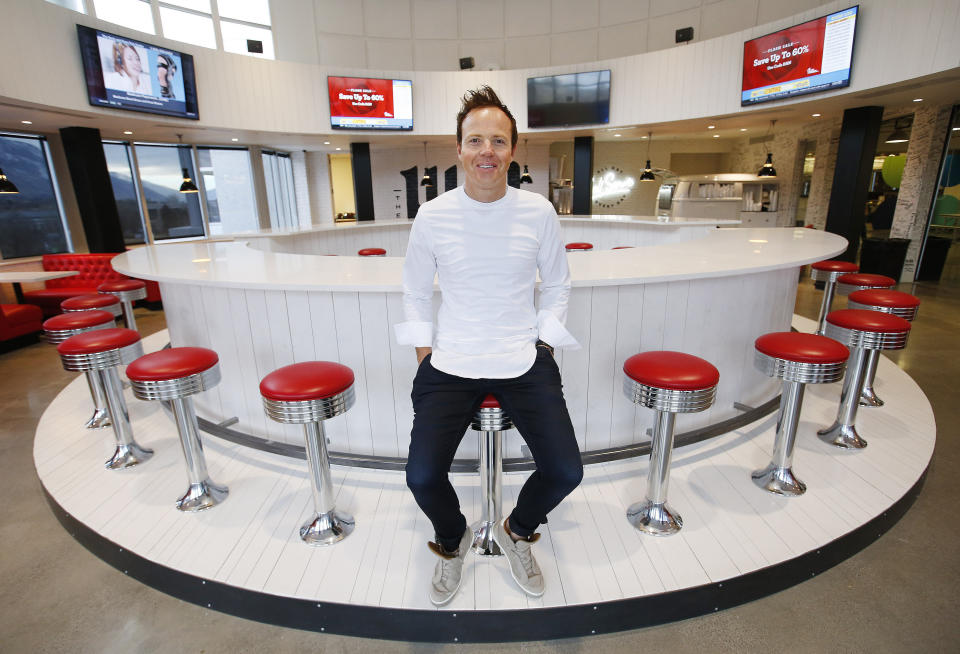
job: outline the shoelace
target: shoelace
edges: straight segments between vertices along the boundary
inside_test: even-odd
[[[445,588],[448,580],[448,575],[451,574],[455,566],[459,560],[457,557],[450,559],[441,559],[441,571],[440,582]]]
[[[527,575],[529,577],[540,574],[540,570],[532,554],[532,551],[529,543],[525,541],[516,541],[516,551]]]

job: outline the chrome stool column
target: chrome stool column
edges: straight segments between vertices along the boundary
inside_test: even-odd
[[[565,245],[565,249],[567,252],[586,251],[593,251],[593,244],[588,242],[572,242]]]
[[[903,292],[884,289],[868,289],[851,292],[848,298],[848,309],[856,309],[878,311],[898,316],[912,322],[916,318],[920,302],[919,298]],[[873,388],[879,357],[879,350],[870,350],[867,356],[865,380],[859,401],[860,406],[875,407],[883,406],[884,402],[876,394]]]
[[[133,309],[133,302],[147,297],[146,283],[140,280],[129,279],[106,282],[97,287],[98,293],[112,295],[121,302],[126,328],[137,330]]]
[[[100,310],[107,311],[116,317],[120,316],[122,311],[120,300],[111,295],[97,294],[91,294],[72,297],[62,301],[60,305],[61,310],[65,313],[94,310]]]
[[[825,283],[824,293],[817,323],[816,334],[823,335],[826,315],[830,312],[838,278],[842,275],[857,272],[859,268],[856,263],[834,260],[827,260],[811,264],[811,278],[815,281],[821,281]]]
[[[71,336],[98,329],[115,328],[115,317],[110,312],[98,310],[89,311],[73,312],[60,314],[47,319],[43,324],[43,339],[52,344],[59,344]],[[98,429],[111,425],[109,412],[106,402],[106,396],[99,375],[93,369],[84,371],[94,408],[93,415],[85,422],[85,427],[89,429]]]
[[[720,373],[712,364],[698,357],[679,352],[653,351],[635,355],[627,359],[623,367],[626,376],[623,387],[626,395],[632,402],[657,411],[651,440],[650,469],[648,474],[646,498],[630,506],[627,511],[627,519],[637,529],[653,535],[670,535],[682,529],[682,518],[666,503],[676,413],[698,412],[709,408],[714,400]]]
[[[751,476],[757,486],[772,493],[788,496],[800,496],[806,491],[806,485],[794,475],[792,468],[793,454],[805,387],[809,383],[832,383],[840,380],[843,376],[850,350],[830,337],[794,332],[779,332],[762,335],[755,342],[755,367],[766,375],[783,380],[780,404],[771,463],[766,468],[752,472]]]
[[[512,422],[500,406],[499,401],[492,395],[487,395],[481,404],[471,423],[472,429],[481,432],[479,443],[479,460],[481,507],[481,519],[471,527],[474,533],[473,548],[474,552],[483,556],[501,556],[503,552],[496,539],[496,526],[502,519],[502,432],[513,427]]]
[[[191,347],[178,347],[161,350],[141,357],[131,363],[126,370],[134,396],[145,401],[157,400],[170,402],[174,414],[187,469],[188,491],[175,502],[177,509],[187,512],[201,511],[217,505],[227,498],[229,491],[227,487],[213,482],[208,473],[191,396],[214,387],[221,381],[221,373],[216,352],[205,348]]]
[[[337,510],[335,506],[330,466],[323,421],[345,413],[355,402],[354,375],[350,368],[339,363],[315,361],[293,364],[273,371],[261,381],[260,389],[266,414],[275,421],[290,424],[302,424],[305,432],[306,452],[313,498],[314,510],[312,517],[300,527],[300,538],[310,545],[332,545],[346,538],[354,530],[355,522],[352,516]]]
[[[96,371],[105,392],[106,402],[116,440],[116,450],[104,466],[109,469],[121,469],[131,467],[148,460],[153,454],[153,450],[141,446],[135,441],[124,398],[121,384],[116,367],[130,362],[143,354],[139,333],[121,328],[108,328],[90,331],[69,337],[57,346],[65,370]]]
[[[849,449],[863,449],[868,444],[857,432],[855,424],[859,401],[865,377],[867,355],[870,350],[901,349],[905,347],[910,329],[910,322],[894,315],[873,311],[848,309],[831,312],[827,317],[826,336],[840,342],[850,348],[851,354],[843,384],[837,418],[831,427],[818,431],[821,439],[834,446]]]

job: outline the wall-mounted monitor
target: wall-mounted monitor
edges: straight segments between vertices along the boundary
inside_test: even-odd
[[[158,114],[195,120],[199,118],[193,56],[77,24],[80,49],[89,101],[94,106]]]
[[[527,96],[528,128],[551,127],[558,127],[593,124],[604,124],[609,122],[610,87],[610,70],[604,70],[540,77],[527,79]]]
[[[859,5],[747,41],[744,45],[741,105],[745,106],[804,94],[831,90],[848,86],[850,82],[853,47]]]
[[[408,80],[328,76],[328,85],[331,127],[335,129],[413,130],[412,81]]]

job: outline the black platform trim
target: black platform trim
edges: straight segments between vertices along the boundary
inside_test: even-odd
[[[780,402],[780,394],[761,405],[721,422],[675,435],[674,449],[701,442],[708,439],[725,434],[763,418],[777,410]],[[266,452],[304,460],[306,456],[304,446],[264,439],[241,431],[224,427],[198,416],[198,426],[204,432],[226,441]],[[373,469],[400,471],[405,470],[406,458],[355,454],[331,451],[329,455],[331,464]],[[615,461],[649,454],[651,446],[648,441],[640,443],[584,452],[581,456],[584,465]],[[503,459],[503,472],[533,471],[536,467],[532,457]],[[451,472],[478,472],[480,462],[476,459],[455,459],[450,468]]]
[[[907,493],[880,515],[838,539],[794,559],[721,582],[648,596],[593,604],[537,609],[464,611],[400,609],[309,601],[262,593],[196,577],[156,563],[123,549],[67,513],[44,488],[45,496],[59,522],[83,546],[110,565],[145,584],[187,602],[251,620],[292,628],[344,635],[406,641],[447,642],[489,642],[526,641],[585,636],[640,628],[716,612],[779,592],[831,568],[876,541],[906,513],[920,492],[927,474],[926,470]],[[427,594],[427,579],[423,580],[423,592]]]

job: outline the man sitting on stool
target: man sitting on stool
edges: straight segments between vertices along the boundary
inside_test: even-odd
[[[411,395],[415,414],[406,471],[407,483],[417,502],[432,523],[436,540],[427,546],[439,557],[429,597],[436,606],[449,603],[460,586],[463,562],[473,538],[448,475],[458,445],[485,395],[493,393],[527,444],[538,467],[524,483],[513,511],[497,528],[497,537],[509,562],[513,578],[525,592],[535,597],[544,594],[543,577],[530,548],[540,535],[535,532],[550,511],[580,483],[583,473],[579,450],[563,395],[559,369],[553,357],[553,347],[580,347],[564,326],[571,280],[554,207],[541,195],[508,187],[506,180],[518,139],[515,119],[490,87],[486,86],[466,94],[457,118],[457,153],[465,174],[464,185],[421,205],[410,234],[403,272],[405,322],[395,326],[398,343],[416,346],[419,365]],[[442,301],[434,334],[432,300],[434,277],[438,275]],[[541,280],[540,311],[534,306],[534,288],[538,270]]]

